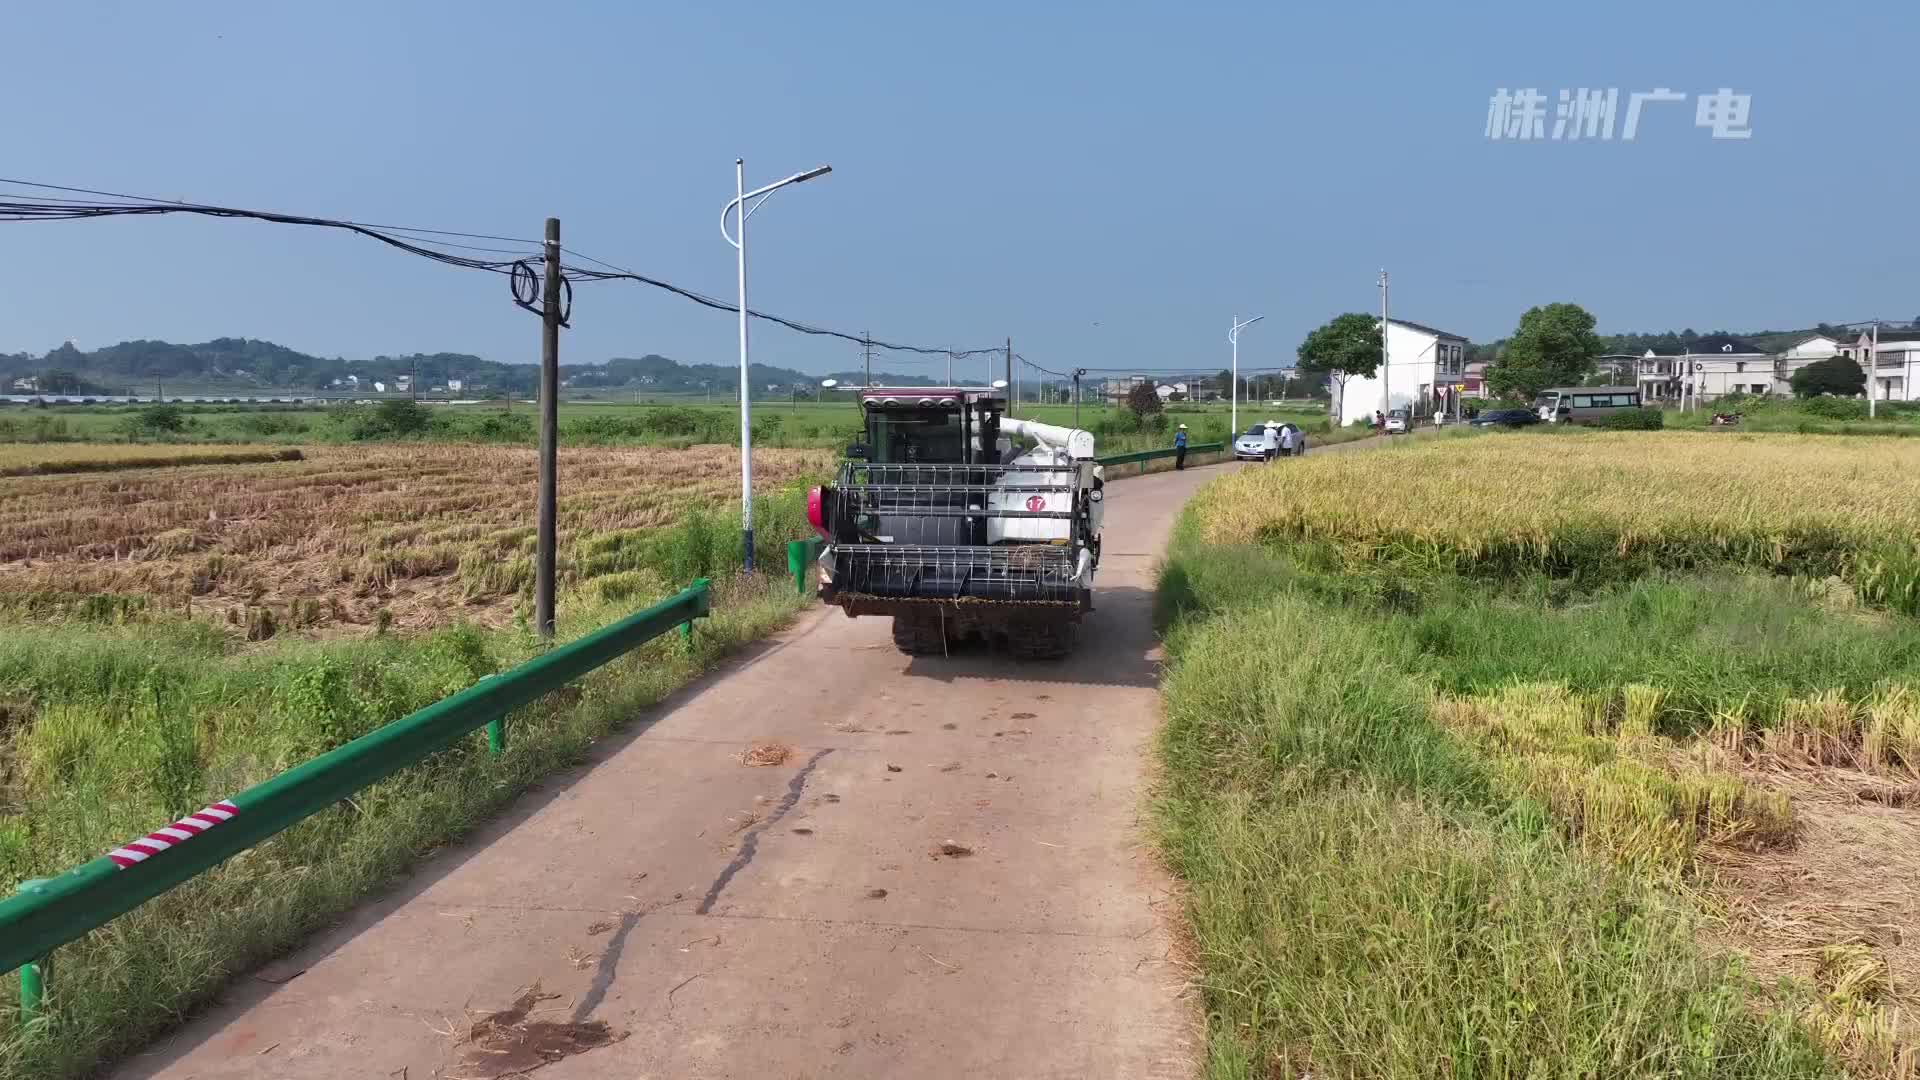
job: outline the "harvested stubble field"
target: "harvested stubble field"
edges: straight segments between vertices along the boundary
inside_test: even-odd
[[[194,465],[83,476],[15,477],[0,483],[0,605],[23,614],[106,618],[165,613],[213,615],[259,639],[285,628],[349,631],[368,626],[420,629],[462,620],[498,625],[508,620],[531,581],[537,458],[527,449],[425,445],[309,448],[298,461],[250,465]],[[711,569],[724,540],[718,519],[737,498],[738,454],[730,447],[564,450],[560,453],[560,585],[591,588],[597,600],[656,594]],[[759,450],[755,479],[763,490],[776,490],[827,466],[822,450]],[[778,517],[759,530],[772,543],[798,536],[795,523]],[[711,534],[659,528],[689,519],[716,522]]]
[[[1160,590],[1171,656],[1161,826],[1170,858],[1186,878],[1214,1033],[1210,1076],[1849,1076],[1912,1080],[1920,1030],[1920,627],[1895,572],[1910,564],[1920,513],[1920,458],[1900,439],[1522,433],[1436,442],[1236,474],[1206,488],[1183,521]]]

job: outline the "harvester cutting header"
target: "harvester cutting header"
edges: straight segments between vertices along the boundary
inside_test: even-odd
[[[865,421],[865,441],[851,446],[834,484],[810,493],[808,517],[827,542],[819,561],[821,599],[856,615],[892,616],[895,645],[908,654],[942,653],[952,641],[971,637],[1003,640],[1017,657],[1059,657],[1071,651],[1076,625],[1092,604],[1093,576],[1099,560],[1104,478],[1094,459],[1094,437],[1086,431],[1003,416],[1006,400],[1002,384],[983,388],[867,387],[857,391]]]

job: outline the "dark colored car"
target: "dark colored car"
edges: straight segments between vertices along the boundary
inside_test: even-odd
[[[1471,420],[1470,425],[1474,427],[1504,427],[1515,428],[1541,423],[1540,418],[1535,411],[1525,408],[1487,410]]]

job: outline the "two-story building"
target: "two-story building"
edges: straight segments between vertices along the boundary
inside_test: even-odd
[[[1809,365],[1841,354],[1843,347],[1840,341],[1826,335],[1816,334],[1800,340],[1779,355],[1775,362],[1774,377],[1774,393],[1791,393],[1791,380],[1796,373]]]
[[[1414,417],[1430,415],[1439,403],[1452,400],[1450,388],[1465,382],[1466,337],[1405,320],[1389,319],[1385,332],[1386,362],[1371,376],[1333,376],[1328,383],[1333,397],[1332,412],[1343,426],[1371,416],[1382,408],[1384,381],[1386,409],[1408,409]]]
[[[1772,392],[1775,378],[1775,358],[1750,342],[1725,335],[1712,335],[1697,340],[1679,356],[1682,390],[1696,402],[1709,402],[1729,394],[1745,394],[1760,395]]]
[[[1867,390],[1875,400],[1910,401],[1920,400],[1920,330],[1910,329],[1897,330],[1882,328],[1877,335],[1863,333],[1854,341],[1840,344],[1839,353],[1853,359],[1861,366],[1867,377]]]

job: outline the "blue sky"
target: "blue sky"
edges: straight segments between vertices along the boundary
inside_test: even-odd
[[[1920,314],[1911,262],[1916,160],[1912,43],[1920,39],[1920,4],[1695,3],[1591,5],[971,4],[200,3],[83,0],[16,7],[0,51],[0,87],[13,106],[0,141],[0,175],[370,221],[530,236],[557,214],[570,247],[717,295],[733,295],[733,253],[716,231],[736,155],[747,158],[750,185],[827,161],[832,176],[779,194],[752,222],[751,303],[772,312],[896,339],[965,347],[1002,341],[1046,366],[1224,366],[1231,315],[1266,314],[1241,342],[1244,366],[1288,363],[1305,332],[1337,312],[1373,308],[1378,267],[1392,271],[1394,313],[1484,340],[1506,335],[1528,305],[1571,299],[1595,312],[1603,330],[1748,329]],[[261,337],[329,356],[451,349],[511,362],[537,357],[536,320],[510,305],[501,278],[441,267],[349,236],[272,225],[179,218],[0,225],[0,351],[149,338]],[[689,362],[733,359],[732,318],[627,283],[582,286],[561,356],[572,363],[657,351]],[[1552,108],[1559,88],[1619,87],[1621,94],[1665,85],[1689,94],[1685,104],[1649,106],[1635,142],[1488,141],[1487,99],[1500,87],[1538,87]],[[758,328],[754,359],[818,370],[847,367],[858,349]],[[1724,86],[1752,95],[1751,140],[1716,140],[1693,124],[1694,96]]]

